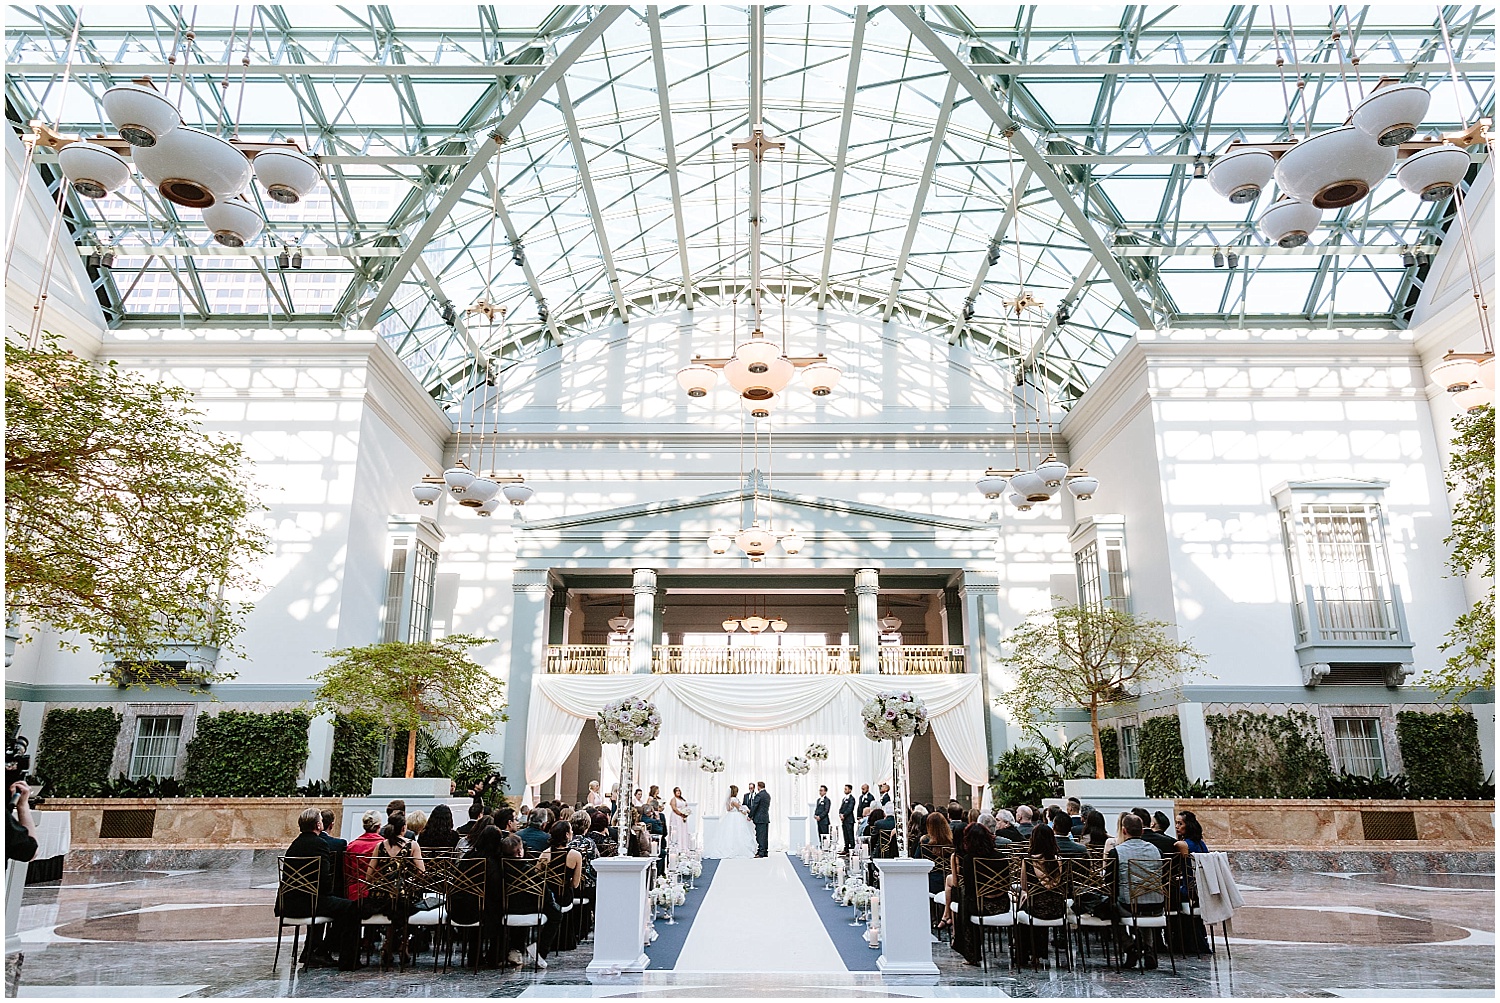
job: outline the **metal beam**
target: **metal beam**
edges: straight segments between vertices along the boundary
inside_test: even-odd
[[[1031,179],[1032,169],[1028,163],[1022,170],[1010,195],[1010,200],[997,225],[990,246],[1001,243],[1017,215],[1028,183]],[[991,267],[989,259],[989,249],[987,248],[969,290],[966,303],[977,300]],[[950,344],[956,344],[960,335],[969,328],[970,322],[960,314],[958,323],[954,324],[948,339]]]
[[[1091,259],[1086,262],[1072,285],[1059,300],[1036,341],[1031,347],[1022,364],[1022,372],[1034,366],[1044,347],[1058,328],[1057,319],[1057,311],[1069,303],[1082,291],[1099,267],[1098,259]]]
[[[948,124],[957,94],[958,78],[950,77],[933,129],[933,138],[923,167],[895,268],[886,302],[882,312],[882,320],[889,321],[894,311],[899,290],[914,242],[938,159],[944,144]]]
[[[503,198],[497,194],[494,201],[495,210],[514,252],[518,249],[521,259],[520,264],[527,283],[532,292],[540,313],[546,301],[538,280],[525,253],[521,239],[505,206]],[[556,344],[561,344],[563,339],[558,323],[548,308],[543,322]],[[498,182],[487,170],[483,177],[492,188]]]
[[[492,133],[493,141],[482,140],[479,151],[451,182],[443,195],[429,211],[366,310],[362,327],[373,328],[389,304],[397,289],[440,226],[505,142],[545,93],[560,84],[566,71],[627,8],[610,5],[599,9],[593,19],[586,24],[563,51],[516,101]]]
[[[588,165],[589,157],[584,147],[571,99],[565,80],[559,79],[556,86],[560,109],[576,164],[582,189],[593,225],[595,237],[601,253],[605,277],[614,298],[621,322],[627,319],[626,303],[606,231],[601,207]]]
[[[649,5],[647,11],[660,113],[660,121],[663,134],[668,177],[671,191],[679,258],[683,281],[683,295],[688,309],[693,309],[694,297],[690,265],[687,250],[687,240],[680,179],[672,122],[661,28],[660,6]]]
[[[249,66],[235,65],[232,71],[234,78],[243,74],[251,79],[287,77],[308,77],[324,80],[358,79],[367,77],[489,80],[496,77],[539,76],[550,68],[550,64],[419,64],[334,63],[312,64],[252,62]],[[123,79],[150,78],[164,80],[174,73],[180,78],[184,67],[163,62],[74,62],[73,72],[80,75],[105,74]],[[22,62],[6,62],[5,74],[26,76],[55,75],[60,72],[56,64]],[[217,64],[195,64],[189,68],[189,75],[216,74],[223,68]]]
[[[1144,76],[1190,78],[1205,76],[1247,76],[1276,78],[1289,70],[1270,63],[1107,63],[1081,64],[1037,63],[995,64],[981,63],[968,66],[975,75],[1043,78],[1054,77],[1081,78],[1111,76]],[[1372,62],[1361,60],[1358,69],[1362,76],[1401,76],[1422,71],[1447,75],[1450,70],[1445,62],[1432,61],[1410,62]],[[1465,73],[1481,74],[1495,73],[1495,61],[1464,60],[1460,65]],[[1314,64],[1302,62],[1303,75],[1319,75],[1310,72],[1309,67],[1315,65],[1326,71],[1323,75],[1336,74],[1340,68],[1338,63]]]
[[[1098,258],[1119,292],[1126,310],[1140,328],[1154,328],[1154,320],[1118,261],[1047,160],[1028,139],[1017,130],[1009,140],[1031,166],[1092,253]],[[907,5],[892,5],[889,9],[920,43],[954,75],[996,125],[1003,131],[1018,129],[1017,123],[1008,115],[990,90],[944,42],[913,8]]]
[[[837,220],[849,149],[849,144],[862,50],[868,13],[868,5],[860,5],[855,9],[853,31],[842,111],[838,149],[833,175],[819,284],[816,300],[817,309],[823,309],[826,305]]]
[[[1288,248],[1277,246],[1230,246],[1226,243],[1219,248],[1209,245],[1157,246],[1137,245],[1115,246],[1114,251],[1115,256],[1146,258],[1212,256],[1215,252],[1232,250],[1241,257],[1303,256],[1316,257],[1400,256],[1403,252],[1403,246],[1394,244],[1353,244],[1325,245],[1307,244],[1300,247]],[[1424,243],[1405,248],[1414,254],[1436,255],[1438,248],[1435,244]]]

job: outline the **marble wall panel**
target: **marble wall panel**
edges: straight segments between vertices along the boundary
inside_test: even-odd
[[[148,798],[76,799],[48,799],[47,809],[72,813],[72,842],[75,850],[128,849],[141,846],[145,839],[99,839],[100,825],[105,809],[154,808],[157,813],[150,844],[165,849],[284,849],[297,834],[297,815],[310,806],[335,812],[334,832],[338,832],[341,822],[341,798],[204,798],[152,799]]]
[[[1461,850],[1494,846],[1493,801],[1363,801],[1339,799],[1288,801],[1244,799],[1178,799],[1176,807],[1193,811],[1204,828],[1205,840],[1212,849],[1235,850],[1267,849],[1315,849],[1353,847],[1392,849],[1416,848],[1411,841],[1366,841],[1363,834],[1362,811],[1411,811],[1415,815],[1421,848]]]

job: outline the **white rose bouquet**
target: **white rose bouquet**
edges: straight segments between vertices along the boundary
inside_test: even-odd
[[[794,756],[787,760],[785,766],[787,772],[794,776],[799,776],[806,775],[810,770],[810,763],[805,757],[799,756]]]
[[[721,757],[713,756],[703,756],[699,764],[699,768],[706,773],[715,774],[724,772],[725,768],[725,763]]]
[[[680,862],[677,866],[677,874],[682,877],[690,877],[694,878],[701,877],[702,873],[702,866],[701,861],[694,859],[688,859]]]
[[[687,762],[695,762],[700,760],[701,756],[701,749],[698,745],[690,743],[685,743],[680,745],[677,751],[677,756],[679,760]]]
[[[921,700],[908,691],[889,691],[878,693],[867,702],[862,711],[865,735],[873,741],[884,741],[925,734],[929,726],[927,710]]]
[[[829,759],[829,751],[826,745],[819,743],[814,743],[809,745],[804,754],[808,760],[823,761]]]
[[[652,903],[659,906],[680,906],[685,903],[686,897],[684,888],[671,879],[663,877],[657,879],[650,891],[649,896]]]
[[[598,712],[596,724],[600,742],[606,744],[616,744],[627,742],[644,746],[650,744],[660,733],[661,719],[654,704],[637,696],[610,702]]]

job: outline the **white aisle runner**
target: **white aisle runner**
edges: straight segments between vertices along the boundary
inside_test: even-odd
[[[844,973],[848,971],[785,853],[774,853],[767,859],[722,859],[674,967],[674,972],[755,973],[807,972]]]

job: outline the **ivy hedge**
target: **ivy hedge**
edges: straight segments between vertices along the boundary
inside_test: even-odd
[[[295,795],[298,778],[309,757],[308,729],[312,717],[304,710],[292,710],[268,713],[255,713],[227,710],[216,715],[199,717],[195,737],[188,743],[183,785],[190,796],[254,797]]]
[[[1213,764],[1214,788],[1216,796],[1242,798],[1312,798],[1326,796],[1334,772],[1315,717],[1296,709],[1285,715],[1271,715],[1241,710],[1229,715],[1210,715],[1206,718]]]
[[[1121,774],[1119,753],[1120,747],[1118,731],[1112,727],[1100,726],[1100,747],[1102,751],[1105,778],[1110,779],[1119,778]]]
[[[380,774],[382,745],[387,731],[382,726],[354,720],[340,714],[335,720],[328,787],[333,791],[342,796],[367,796],[370,792],[373,778]]]
[[[54,797],[90,797],[108,778],[122,723],[122,715],[109,707],[91,708],[54,708],[45,716],[34,767],[46,795]]]
[[[1039,808],[1044,798],[1059,796],[1044,758],[1037,750],[1024,747],[1017,747],[1005,752],[991,768],[990,778],[995,808],[1011,808],[1022,803]]]
[[[1493,786],[1487,787],[1480,758],[1477,722],[1471,713],[1460,710],[1432,713],[1404,711],[1398,713],[1396,731],[1411,798],[1442,800],[1493,797]]]
[[[19,713],[18,708],[8,707],[4,711],[5,719],[5,738],[8,746],[10,741],[18,735],[20,730]]]
[[[1148,797],[1169,797],[1179,795],[1188,788],[1178,715],[1171,714],[1144,719],[1139,729],[1139,753],[1141,774]]]

